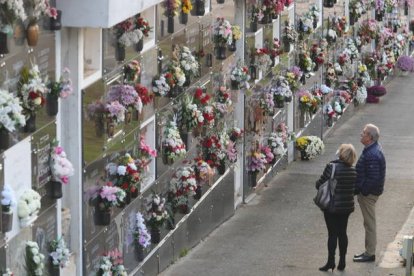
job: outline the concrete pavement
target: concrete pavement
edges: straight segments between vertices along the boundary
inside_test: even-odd
[[[294,276],[325,275],[317,269],[327,261],[327,232],[321,211],[313,204],[312,199],[316,191],[314,185],[326,163],[333,159],[337,147],[342,143],[352,143],[360,154],[362,147],[359,140],[359,135],[365,123],[373,123],[380,127],[381,133],[380,141],[385,151],[387,162],[387,176],[384,193],[377,203],[377,230],[378,234],[377,259],[375,263],[352,263],[352,255],[364,251],[364,231],[361,214],[358,204],[354,213],[350,217],[348,229],[349,242],[346,268],[344,272],[334,271],[333,275],[353,275],[357,276],[372,275],[405,275],[397,252],[402,235],[409,233],[414,234],[414,215],[409,216],[413,208],[414,194],[412,159],[414,152],[414,133],[412,107],[414,100],[414,79],[411,75],[406,77],[396,76],[387,86],[388,94],[381,98],[380,104],[372,104],[350,109],[325,140],[326,149],[324,154],[315,160],[294,162],[269,181],[268,185],[257,191],[257,196],[239,208],[233,217],[223,224],[184,257],[180,259],[161,274],[165,276],[208,275],[267,275]]]

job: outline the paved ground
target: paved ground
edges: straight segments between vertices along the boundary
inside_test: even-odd
[[[349,241],[346,270],[341,273],[335,270],[333,275],[353,275],[357,276],[372,275],[404,275],[405,270],[400,263],[397,251],[400,247],[400,240],[404,234],[414,234],[414,216],[410,217],[414,201],[414,192],[412,164],[412,158],[414,151],[414,129],[412,125],[412,111],[414,79],[412,75],[407,77],[398,76],[387,86],[388,94],[381,99],[380,103],[363,106],[356,109],[351,108],[348,114],[335,127],[325,141],[326,149],[324,154],[315,160],[294,162],[272,179],[268,186],[258,191],[257,196],[247,204],[241,206],[233,217],[218,228],[190,252],[161,274],[166,276],[205,275],[277,275],[285,276],[296,275],[325,275],[317,269],[325,263],[327,255],[326,243],[327,235],[322,214],[311,201],[315,193],[314,184],[326,163],[333,158],[337,147],[342,143],[353,143],[359,153],[363,149],[359,141],[359,134],[365,123],[374,123],[382,129],[380,141],[385,151],[387,160],[387,175],[385,191],[377,203],[378,233],[377,262],[368,264],[352,263],[352,255],[362,252],[364,248],[364,232],[361,213],[358,205],[350,218],[348,231]]]

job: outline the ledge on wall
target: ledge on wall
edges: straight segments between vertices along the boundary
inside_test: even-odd
[[[142,0],[138,1],[124,0],[73,0],[69,1],[61,0],[63,1],[57,0],[57,8],[62,11],[62,25],[66,27],[74,27],[109,28],[122,21],[139,13],[144,10],[163,1],[161,0]]]

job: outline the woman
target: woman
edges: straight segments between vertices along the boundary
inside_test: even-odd
[[[321,271],[326,271],[330,269],[334,270],[335,266],[335,253],[338,242],[339,246],[339,254],[340,258],[337,269],[341,271],[345,270],[345,258],[348,244],[348,240],[346,230],[349,216],[354,210],[354,194],[356,175],[356,171],[353,165],[356,159],[356,153],[352,144],[341,144],[337,152],[338,159],[333,161],[326,166],[323,173],[320,178],[316,183],[316,188],[317,188],[331,177],[333,163],[335,166],[335,170],[334,177],[337,182],[335,190],[334,200],[329,209],[323,212],[328,232],[328,260],[326,264],[318,269]]]

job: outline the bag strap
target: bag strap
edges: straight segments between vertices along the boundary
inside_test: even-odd
[[[335,170],[336,166],[334,163],[331,163],[332,167],[332,169],[330,178],[331,180],[334,179]]]

